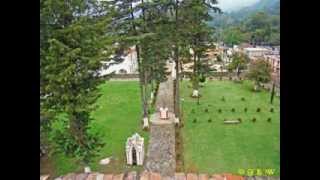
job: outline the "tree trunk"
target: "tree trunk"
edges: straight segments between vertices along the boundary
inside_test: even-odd
[[[239,81],[240,70],[239,65],[237,68],[237,78]]]
[[[179,97],[180,99],[179,92],[179,60],[178,37],[178,26],[179,28],[178,21],[178,1],[176,0],[175,3],[175,28],[176,30],[175,35],[175,39],[174,46],[175,44],[174,51],[174,60],[176,64],[175,68],[176,70],[176,78],[174,81],[174,109],[175,117],[180,119],[180,103]]]
[[[145,108],[144,97],[146,92],[143,90],[145,90],[143,86],[144,86],[144,74],[143,76],[144,69],[143,69],[141,60],[140,55],[140,49],[138,45],[136,45],[137,59],[138,63],[139,81],[140,92],[141,98],[141,104],[143,112],[142,114],[142,118],[145,118]],[[135,20],[133,12],[133,6],[131,2],[130,7],[131,12],[130,14],[131,18],[132,28],[134,35],[138,35],[136,28],[136,27],[133,21]]]
[[[144,73],[144,95],[143,110],[143,115],[145,119],[148,115],[148,97],[147,86],[148,86],[147,79],[148,81],[147,77],[148,78],[147,74],[147,70],[145,68]]]
[[[220,76],[220,80],[222,80],[223,72],[223,71],[225,68],[225,63],[222,59],[222,68],[219,69],[221,69]]]
[[[180,70],[182,74],[183,75],[183,64],[181,60],[180,62]],[[180,80],[182,83],[183,77],[184,76],[182,76],[181,76]]]
[[[145,112],[144,109],[145,111],[144,96],[145,92],[144,91],[144,85],[143,87],[144,82],[144,78],[142,65],[140,57],[140,52],[139,47],[140,46],[136,45],[137,58],[138,64],[139,79],[140,95],[141,102],[142,114],[142,118],[146,117],[145,116]]]
[[[236,81],[240,81],[240,70],[239,66],[237,66],[236,73]]]
[[[193,68],[193,81],[192,79],[193,90],[198,90],[198,80],[199,78],[197,72],[197,65],[196,54],[194,50],[193,65],[194,63]]]
[[[176,61],[175,59],[176,65],[176,72],[175,87],[175,114],[176,118],[179,118],[180,120],[180,100],[179,85],[179,64],[178,55],[176,55]]]
[[[197,60],[196,61],[197,66],[196,75],[197,73],[196,87],[198,92],[197,97],[197,105],[200,105],[199,99],[200,101],[199,97],[200,99],[199,90],[199,75],[200,77],[199,70],[199,63],[200,59],[198,55],[196,55]]]
[[[73,135],[71,136],[74,136],[78,143],[78,144],[82,145],[84,144],[83,127],[81,126],[81,122],[78,121],[79,116],[78,114],[74,112],[75,113],[71,113],[70,118],[69,125],[71,134]]]

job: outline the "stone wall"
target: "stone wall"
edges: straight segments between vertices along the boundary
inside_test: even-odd
[[[261,176],[256,176],[248,177],[229,174],[211,174],[183,173],[175,173],[174,177],[172,178],[163,177],[158,173],[149,172],[145,171],[141,173],[138,173],[134,171],[131,171],[133,172],[129,172],[120,174],[105,174],[97,173],[83,174],[79,174],[71,173],[66,175],[66,176],[55,178],[55,180],[163,180],[217,180],[280,180],[280,177],[276,177],[270,176],[271,177]],[[40,177],[40,180],[49,180],[44,177]]]
[[[113,79],[132,79],[139,78],[139,74],[115,74],[110,77]]]

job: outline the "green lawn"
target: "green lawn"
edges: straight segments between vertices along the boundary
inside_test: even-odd
[[[184,161],[186,171],[193,171],[211,173],[222,173],[224,172],[237,173],[239,169],[264,169],[268,168],[275,169],[278,176],[280,172],[280,105],[278,96],[274,99],[274,105],[269,104],[270,97],[270,93],[266,91],[258,92],[252,92],[252,83],[247,81],[241,84],[228,81],[209,81],[200,91],[202,96],[200,99],[200,105],[196,105],[196,99],[191,98],[192,89],[188,87],[189,82],[185,81],[182,83],[181,94],[185,101],[182,102],[185,126],[182,129],[184,145]],[[242,118],[242,124],[224,124],[223,119],[237,119]],[[255,117],[258,120],[254,123],[250,120]],[[272,118],[271,123],[267,122],[268,117]],[[256,112],[257,107],[261,108],[261,112]],[[248,107],[248,112],[244,112],[244,107]],[[226,100],[222,102],[221,97],[224,96]],[[204,108],[208,108],[208,113],[204,112]],[[274,112],[270,113],[270,108],[274,108]],[[207,122],[209,118],[213,119],[211,123]],[[235,108],[235,112],[231,112],[231,108]],[[193,123],[194,118],[197,118],[197,122]],[[243,96],[246,101],[240,101]],[[218,113],[219,107],[223,113]],[[194,113],[191,112],[194,108]]]
[[[134,81],[130,81],[126,82],[122,81],[110,81],[100,86],[102,96],[97,100],[98,108],[92,114],[93,120],[91,125],[93,131],[97,131],[103,133],[103,140],[105,145],[94,162],[90,166],[92,170],[106,173],[111,172],[116,173],[124,170],[128,168],[125,164],[126,163],[125,156],[125,145],[126,139],[134,133],[137,132],[145,138],[145,148],[147,147],[148,137],[148,132],[142,131],[141,118],[141,106],[138,82]],[[77,162],[61,154],[55,154],[51,159],[55,170],[54,171],[56,175],[60,175],[75,171],[83,171],[83,167],[80,167]],[[109,156],[113,157],[110,164],[103,166],[99,165],[98,161]]]

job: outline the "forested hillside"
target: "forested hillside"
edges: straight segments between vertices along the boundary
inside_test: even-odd
[[[280,43],[280,0],[260,0],[255,4],[251,6],[247,7],[229,13],[224,11],[222,14],[213,14],[213,20],[209,22],[210,26],[215,28],[215,39],[224,41],[224,42],[229,45],[237,44],[243,42],[248,42],[256,44],[260,44],[279,45]]]

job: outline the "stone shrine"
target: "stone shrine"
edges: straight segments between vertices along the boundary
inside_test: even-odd
[[[137,133],[135,133],[135,134],[127,139],[126,146],[126,154],[127,164],[130,165],[143,165],[144,157],[144,138],[143,138]]]
[[[168,112],[168,108],[166,106],[165,108],[161,107],[160,107],[159,112],[160,110],[160,119],[164,119],[162,120],[167,119],[169,118]]]

